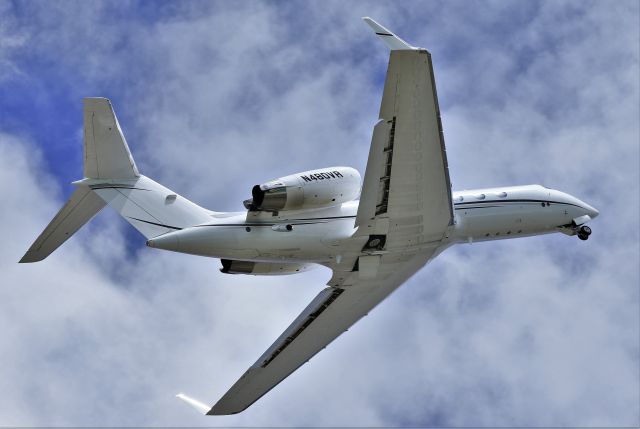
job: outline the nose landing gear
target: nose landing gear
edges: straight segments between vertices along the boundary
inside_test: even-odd
[[[591,234],[592,232],[591,228],[585,225],[580,227],[577,233],[579,239],[582,240],[587,240]]]

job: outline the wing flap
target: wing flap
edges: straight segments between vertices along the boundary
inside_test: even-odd
[[[375,219],[378,209],[382,206],[385,194],[388,190],[388,183],[389,177],[385,173],[385,169],[390,166],[390,161],[388,151],[384,151],[389,145],[390,122],[380,119],[374,128],[363,184],[355,225],[358,229],[357,235],[364,235],[371,234],[375,228]]]

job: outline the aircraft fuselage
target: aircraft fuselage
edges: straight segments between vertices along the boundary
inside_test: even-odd
[[[354,222],[358,208],[358,201],[351,201],[338,206],[321,209],[291,211],[282,214],[270,212],[247,212],[216,214],[210,222],[166,234],[148,241],[150,247],[210,257],[263,262],[329,262],[344,256],[362,254],[363,237],[354,237]],[[529,236],[555,232],[564,232],[573,236],[572,221],[586,215],[592,218],[598,215],[597,210],[580,200],[566,193],[536,185],[470,190],[453,193],[455,221],[442,244],[443,248],[459,242],[485,241]]]

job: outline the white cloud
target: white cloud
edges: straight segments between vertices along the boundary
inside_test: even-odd
[[[346,163],[363,170],[380,94],[387,52],[359,21],[361,15],[372,15],[412,43],[432,46],[454,185],[458,188],[538,182],[574,193],[602,211],[586,244],[561,235],[465,246],[446,252],[346,334],[240,416],[202,419],[172,396],[182,390],[212,404],[265,349],[326,282],[326,270],[269,280],[220,275],[217,261],[127,246],[128,226],[105,212],[43,263],[23,265],[15,263],[62,203],[60,185],[44,171],[40,153],[50,150],[43,141],[29,142],[7,134],[0,135],[0,174],[4,208],[0,213],[3,237],[10,237],[0,250],[1,294],[0,388],[13,394],[0,404],[0,424],[7,425],[566,425],[638,425],[638,210],[638,12],[636,3],[543,4],[524,13],[503,4],[439,7],[418,3],[399,9],[391,5],[321,3],[278,7],[266,2],[199,11],[190,2],[159,21],[115,19],[106,3],[60,3],[35,10],[23,28],[38,55],[53,55],[78,83],[77,97],[108,90],[142,171],[209,208],[237,210],[254,183],[315,166]]]
[[[20,48],[24,47],[28,39],[27,34],[19,28],[11,15],[11,8],[9,3],[0,3],[0,83],[8,79],[21,73],[19,66],[15,62],[14,57]]]

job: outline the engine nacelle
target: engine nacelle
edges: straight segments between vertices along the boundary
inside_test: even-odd
[[[361,178],[358,171],[349,167],[331,167],[322,169],[313,170],[287,176],[259,185],[255,185],[252,190],[252,199],[243,201],[245,206],[248,210],[278,211],[327,207],[338,205],[356,198],[360,192]]]
[[[222,273],[231,274],[265,275],[284,275],[295,274],[309,270],[315,267],[315,264],[295,263],[279,263],[257,262],[221,259],[222,267],[220,270]]]

